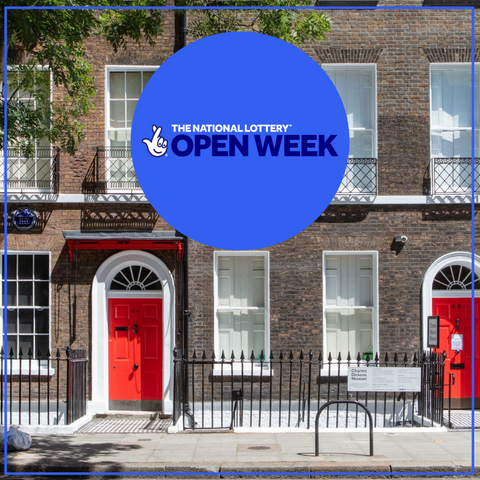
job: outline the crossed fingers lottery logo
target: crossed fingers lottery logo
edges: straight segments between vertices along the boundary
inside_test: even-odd
[[[142,142],[146,144],[149,154],[155,157],[159,157],[163,156],[166,152],[168,147],[168,141],[161,137],[162,127],[156,127],[154,124],[152,127],[153,135],[152,139],[144,138]]]
[[[216,35],[199,40],[185,47],[164,62],[147,84],[137,105],[132,126],[132,153],[136,174],[146,197],[161,217],[175,229],[196,241],[218,248],[234,250],[248,250],[262,248],[285,241],[301,232],[317,219],[332,200],[342,181],[348,158],[349,139],[348,124],[343,104],[333,84],[317,63],[300,49],[278,39],[260,34],[236,32]]]

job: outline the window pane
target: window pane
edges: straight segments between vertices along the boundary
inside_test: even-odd
[[[349,352],[354,359],[359,352],[362,359],[369,354],[373,354],[373,334],[372,311],[367,312],[351,310],[344,310],[340,312],[327,312],[326,317],[326,355],[331,353],[334,358],[341,354],[342,359],[346,359]]]
[[[17,283],[15,282],[7,282],[7,306],[16,306],[17,304]]]
[[[17,309],[13,309],[13,310],[8,309],[7,312],[7,333],[17,333]]]
[[[49,283],[47,282],[35,282],[35,306],[49,306]]]
[[[125,72],[110,72],[110,98],[121,99],[125,98]]]
[[[9,357],[13,351],[13,353],[14,359],[17,355],[17,336],[8,335],[7,338],[7,348],[5,354]]]
[[[126,102],[127,104],[127,119],[126,124],[127,128],[131,128],[134,112],[137,104],[137,100],[130,100]]]
[[[35,354],[37,357],[39,350],[41,354],[41,358],[46,358],[46,356],[49,351],[49,339],[48,335],[36,335],[35,338]]]
[[[45,308],[41,310],[37,309],[35,311],[35,331],[37,334],[40,333],[49,333],[49,310]]]
[[[127,98],[134,99],[138,99],[142,91],[141,76],[141,72],[126,72],[127,88]]]
[[[18,282],[18,306],[33,306],[33,282],[28,282],[22,281],[24,282]]]
[[[144,89],[146,85],[155,72],[153,71],[146,71],[144,72],[143,73],[143,87]]]
[[[35,279],[44,280],[49,280],[49,255],[35,255]]]
[[[233,310],[231,311],[222,311],[218,313],[218,323],[219,347],[218,356],[224,351],[228,358],[233,350],[236,358],[239,358],[242,351],[248,359],[253,349],[255,359],[260,359],[261,352],[266,350],[265,335],[265,315],[264,311]]]
[[[31,309],[20,309],[19,312],[19,333],[33,333],[33,310]]]
[[[33,255],[18,255],[18,279],[33,279]]]
[[[125,128],[125,101],[111,101],[110,104],[110,126],[114,128]]]
[[[354,131],[350,130],[350,135],[349,157],[352,158],[374,158],[374,136],[373,131]]]
[[[17,255],[8,254],[7,257],[7,279],[15,279],[17,274]],[[3,271],[3,278],[5,278],[4,273]]]
[[[30,349],[31,347],[33,353],[33,336],[31,335],[21,335],[18,337],[19,345],[19,352],[21,347],[22,351],[22,355],[26,357],[27,356]]]

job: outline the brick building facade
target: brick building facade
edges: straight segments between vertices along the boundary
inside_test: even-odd
[[[441,350],[448,350],[447,366],[468,363],[469,325],[467,298],[472,282],[470,271],[471,209],[469,192],[468,149],[471,125],[468,121],[468,80],[471,69],[471,13],[464,10],[328,10],[333,26],[326,40],[301,47],[326,70],[343,98],[350,124],[351,155],[345,178],[334,201],[312,225],[288,241],[257,252],[222,252],[185,238],[162,220],[148,203],[137,184],[129,154],[129,124],[138,95],[153,71],[178,49],[179,25],[172,12],[165,12],[164,34],[155,48],[134,45],[115,55],[100,38],[88,42],[97,90],[94,109],[86,122],[85,139],[74,158],[60,154],[57,187],[8,178],[8,212],[27,204],[38,212],[39,221],[32,231],[22,232],[8,224],[8,249],[12,254],[12,283],[18,288],[9,300],[12,314],[8,348],[86,348],[89,354],[88,395],[91,413],[119,409],[172,409],[172,349],[185,347],[184,326],[188,321],[188,351],[249,353],[310,350],[366,358],[387,352],[415,352],[426,348],[427,316],[441,316]],[[114,363],[111,342],[122,342],[113,310],[129,309],[138,300],[159,309],[149,331],[158,336],[155,344],[161,387],[146,400],[140,395],[135,403],[111,395],[116,387],[108,379]],[[29,280],[35,293],[46,274],[37,274],[48,259],[51,290],[41,295],[22,292]],[[451,332],[465,335],[464,351],[449,350]],[[468,398],[467,369],[458,396]],[[432,2],[408,0],[401,4],[411,6],[432,6]],[[399,2],[379,0],[375,6],[398,6]],[[480,257],[475,257],[475,284],[480,273]],[[335,6],[341,2],[320,1],[319,6]],[[480,63],[480,49],[475,49],[475,61]],[[477,189],[480,174],[476,166],[475,183]],[[463,314],[450,310],[456,304]],[[478,86],[474,102],[479,106]]]

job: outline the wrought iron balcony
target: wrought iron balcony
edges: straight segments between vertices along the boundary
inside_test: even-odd
[[[357,194],[362,195],[377,195],[377,159],[373,158],[349,158],[344,177],[340,186],[337,192],[337,195],[353,195]]]
[[[21,149],[11,148],[7,148],[7,191],[13,193],[36,193],[40,192],[45,193],[58,193],[59,189],[59,173],[60,149],[56,147],[36,148],[33,156],[30,157],[22,154]],[[3,191],[5,185],[4,178],[4,168],[5,156],[3,148],[0,152],[0,186]]]
[[[90,194],[141,192],[141,188],[137,179],[134,168],[130,149],[98,147],[93,161],[87,172],[82,188],[83,193]]]
[[[472,185],[472,171],[471,158],[431,158],[431,186],[433,195],[444,194],[460,194],[467,195],[471,193]],[[474,177],[474,192],[480,192],[480,158],[475,158]]]

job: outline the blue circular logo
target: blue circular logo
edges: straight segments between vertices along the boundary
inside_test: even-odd
[[[314,60],[295,46],[273,37],[253,33],[237,32],[211,36],[194,42],[173,55],[156,72],[146,86],[137,105],[133,119],[131,146],[135,171],[146,197],[162,218],[178,231],[199,242],[218,248],[234,250],[250,250],[270,246],[286,240],[299,233],[316,220],[332,200],[342,181],[348,158],[349,138],[347,118],[338,92],[328,77]]]

